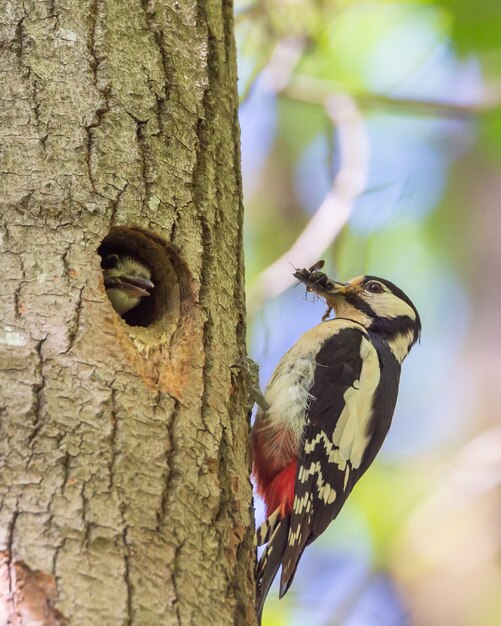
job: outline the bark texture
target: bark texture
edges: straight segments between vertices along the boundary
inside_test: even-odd
[[[51,626],[57,624],[95,625],[254,624],[254,601],[251,488],[249,483],[248,426],[240,387],[229,367],[244,350],[244,305],[242,255],[242,209],[232,4],[227,0],[94,0],[0,1],[0,166],[1,170],[0,283],[0,624]],[[123,225],[145,229],[113,230],[107,244],[123,239],[153,265],[153,278],[171,300],[147,327],[128,325],[114,312],[104,292],[98,247],[112,229]],[[162,246],[162,238],[171,243],[161,260]]]

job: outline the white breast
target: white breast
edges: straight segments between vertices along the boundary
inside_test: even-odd
[[[121,315],[127,312],[139,304],[141,298],[137,297],[133,297],[124,292],[122,289],[116,288],[107,288],[106,292],[111,302],[114,309]]]
[[[290,431],[299,446],[305,423],[307,408],[312,397],[309,391],[313,383],[315,365],[313,359],[309,355],[293,360],[289,360],[280,363],[265,393],[266,398],[270,405],[267,415],[267,427],[274,430],[281,430],[285,428]]]

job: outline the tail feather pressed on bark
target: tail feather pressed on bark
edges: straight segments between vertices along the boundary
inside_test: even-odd
[[[259,624],[261,623],[261,619],[264,603],[273,581],[282,563],[282,558],[287,545],[290,522],[290,516],[286,515],[276,526],[258,563],[256,576],[258,585],[257,600],[257,611]]]
[[[270,516],[265,519],[265,520],[255,532],[255,544],[257,548],[269,542],[277,526],[280,522],[280,512],[281,510],[279,506]]]

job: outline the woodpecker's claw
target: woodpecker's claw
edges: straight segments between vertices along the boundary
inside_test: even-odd
[[[247,390],[248,390],[249,398],[252,402],[252,404],[256,403],[259,407],[265,411],[269,409],[270,407],[261,390],[259,384],[259,365],[249,357],[241,357],[239,360],[230,366],[231,369],[238,369],[242,372]]]

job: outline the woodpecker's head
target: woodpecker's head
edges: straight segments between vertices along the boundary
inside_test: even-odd
[[[324,274],[315,270],[300,270],[294,275],[307,285],[308,290],[313,291],[326,300],[330,308],[334,309],[336,316],[356,321],[383,338],[389,345],[398,361],[402,362],[420,336],[421,324],[419,315],[412,302],[404,292],[391,282],[385,279],[373,276],[359,276],[346,283],[331,280]]]
[[[121,315],[125,314],[139,304],[142,298],[150,295],[148,289],[152,289],[155,286],[151,280],[151,272],[149,268],[140,261],[132,257],[112,253],[103,258],[101,265],[103,270],[105,289],[114,309]]]

